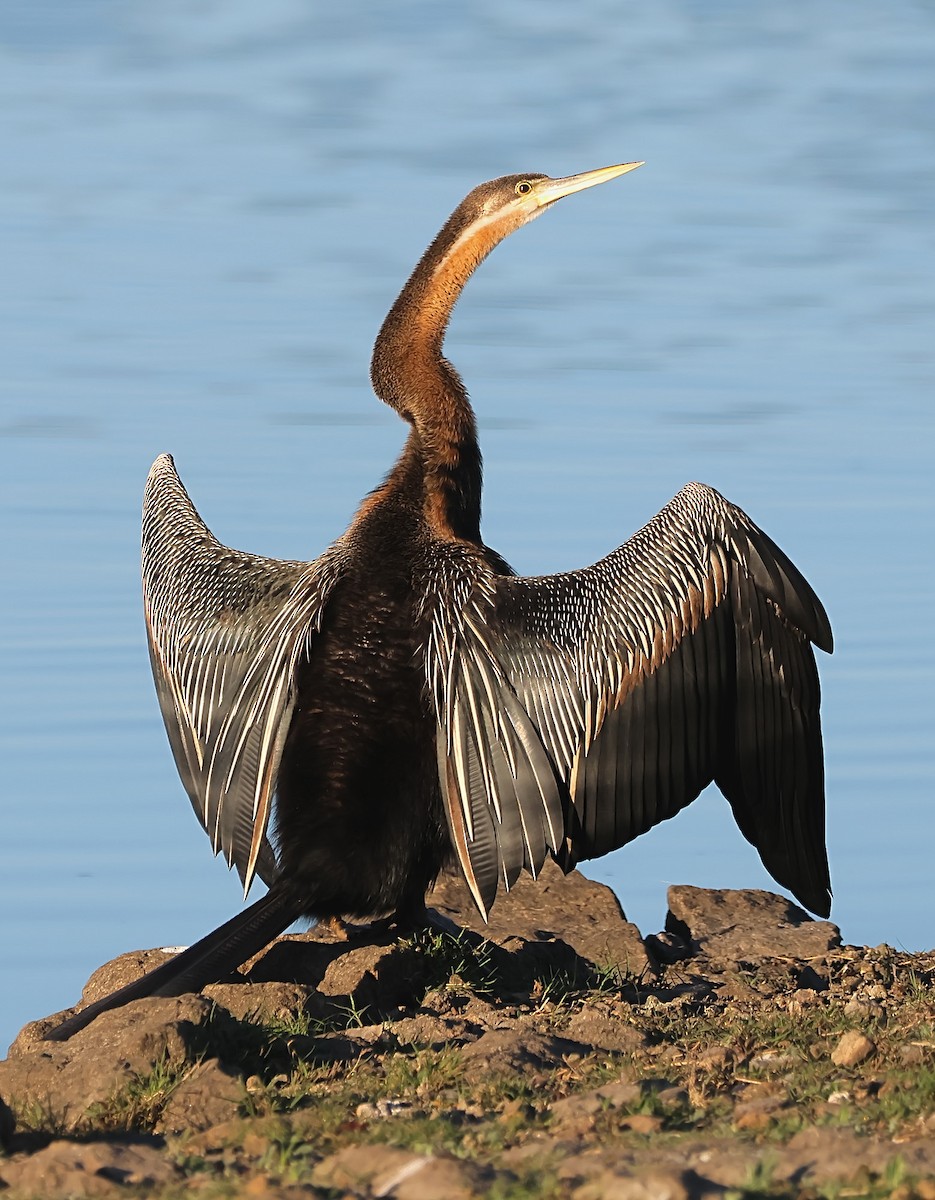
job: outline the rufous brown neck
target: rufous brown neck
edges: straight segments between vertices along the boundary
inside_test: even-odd
[[[442,354],[442,344],[454,305],[474,269],[506,233],[491,225],[472,225],[459,207],[427,250],[389,312],[376,340],[370,373],[376,395],[414,426],[406,454],[418,449],[423,464],[425,520],[437,536],[480,543],[480,521],[482,465],[473,410],[458,372]]]

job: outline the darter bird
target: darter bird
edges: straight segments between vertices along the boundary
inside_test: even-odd
[[[565,869],[624,845],[689,804],[713,779],[727,797],[740,828],[774,878],[816,914],[830,912],[818,683],[812,643],[830,653],[833,635],[821,603],[792,562],[746,515],[709,486],[689,483],[642,529],[594,566],[551,576],[520,578],[480,537],[481,459],[473,411],[461,378],[441,350],[452,309],[472,272],[499,242],[564,197],[635,169],[631,162],[554,180],[541,174],[511,175],[480,185],[459,204],[421,259],[379,330],[371,362],[374,392],[409,424],[408,440],[388,477],[363,501],[346,531],[313,562],[283,562],[232,550],[217,542],[196,512],[168,456],[158,457],[148,479],[143,514],[143,575],[146,620],[157,693],[182,782],[213,847],[238,869],[246,892],[258,874],[268,892],[216,931],[141,979],[65,1021],[51,1036],[64,1039],[104,1010],[142,995],[178,995],[226,975],[297,919],[390,916],[403,928],[425,919],[424,894],[448,859],[456,862],[482,915],[524,870],[535,875],[550,854]]]

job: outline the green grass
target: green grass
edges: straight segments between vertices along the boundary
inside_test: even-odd
[[[84,1123],[86,1127],[100,1129],[106,1132],[133,1132],[151,1129],[162,1114],[174,1090],[192,1069],[194,1064],[186,1062],[170,1063],[166,1058],[147,1073],[135,1076],[115,1091],[107,1101],[90,1107]]]
[[[494,946],[465,929],[455,934],[425,928],[411,935],[404,943],[418,953],[423,964],[425,992],[443,988],[466,989],[480,996],[491,995],[502,985],[495,962]]]

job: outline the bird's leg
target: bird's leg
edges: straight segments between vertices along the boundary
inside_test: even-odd
[[[457,936],[465,931],[454,922],[437,911],[426,907],[424,895],[420,894],[415,898],[404,902],[389,919],[391,925],[400,936],[428,929]]]
[[[384,917],[375,919],[364,924],[356,924],[337,916],[319,918],[318,924],[337,941],[344,942],[372,941],[391,936],[403,937],[422,930],[429,929],[457,936],[465,931],[455,922],[425,905],[424,896],[420,893],[417,897],[405,900],[394,912]]]

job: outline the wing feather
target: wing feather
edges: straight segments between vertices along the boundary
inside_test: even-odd
[[[246,892],[256,872],[269,884],[275,871],[275,856],[266,835],[281,754],[294,707],[294,678],[296,662],[319,627],[327,596],[340,571],[340,548],[334,547],[314,563],[281,562],[230,550],[215,539],[195,510],[167,454],[153,463],[144,498],[142,552],[144,605],[155,684],[166,728],[183,784],[216,853],[223,852],[229,864],[236,865]]]
[[[591,568],[556,576],[526,579],[496,574],[479,559],[446,560],[425,591],[436,598],[425,669],[440,728],[440,775],[456,848],[482,913],[488,911],[499,881],[508,887],[521,867],[535,871],[548,851],[565,866],[621,846],[691,802],[712,779],[724,790],[740,826],[774,876],[815,912],[827,913],[831,898],[823,836],[824,799],[817,671],[810,642],[831,650],[831,628],[817,596],[783,552],[740,510],[704,484],[690,484],[626,543]]]

